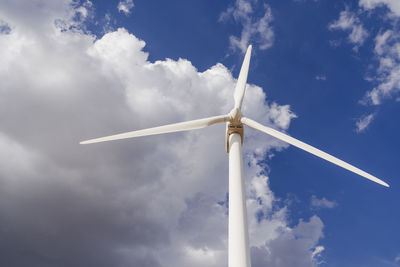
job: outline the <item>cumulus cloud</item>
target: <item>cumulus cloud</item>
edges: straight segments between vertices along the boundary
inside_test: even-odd
[[[249,217],[249,231],[250,237],[252,266],[316,266],[320,261],[321,254],[324,250],[324,246],[318,246],[319,241],[323,236],[323,224],[319,217],[314,215],[307,221],[301,220],[294,228],[289,227],[287,222],[288,210],[286,206],[276,209],[276,203],[277,201],[268,185],[269,178],[261,173],[261,167],[257,165],[253,165],[250,161],[250,166],[254,167],[249,169],[251,179],[247,189],[247,205]],[[258,160],[253,159],[253,164]]]
[[[357,51],[360,46],[364,43],[369,34],[364,28],[357,16],[346,7],[346,9],[340,13],[339,17],[340,18],[330,24],[329,27],[330,30],[342,30],[349,31],[348,39],[350,43],[356,44],[353,49]]]
[[[337,204],[335,201],[331,201],[327,199],[324,197],[320,199],[313,195],[311,199],[311,205],[312,207],[317,209],[324,208],[333,208],[337,206]]]
[[[77,145],[80,140],[126,131],[225,113],[233,106],[233,89],[236,81],[227,67],[218,63],[201,73],[186,59],[150,62],[144,48],[146,43],[122,28],[98,38],[86,31],[81,19],[76,19],[85,7],[66,0],[42,1],[40,5],[31,2],[0,2],[0,17],[10,25],[10,33],[0,35],[0,121],[0,230],[0,259],[5,266],[132,266],[216,266],[227,265],[227,156],[224,145],[225,126],[219,125],[197,131],[85,146]],[[261,133],[246,129],[244,153],[253,266],[294,266],[314,266],[323,248],[318,244],[323,235],[323,222],[316,216],[301,221],[293,227],[288,225],[288,207],[280,205],[268,186],[268,177],[258,163],[272,150],[283,150],[287,145]],[[287,130],[294,115],[288,105],[282,105],[269,101],[261,87],[249,84],[244,102],[244,114],[281,131]],[[69,27],[60,27],[59,20]]]
[[[252,255],[252,264],[255,266],[315,266],[320,262],[319,259],[320,254],[325,248],[321,246],[316,246],[316,244],[322,236],[323,222],[316,216],[312,216],[308,222],[301,220],[298,225],[294,227],[291,231],[285,231],[280,234],[278,238],[272,240],[263,247],[252,247],[251,253]]]
[[[360,133],[365,131],[370,124],[373,120],[374,119],[376,114],[374,113],[371,114],[362,116],[358,121],[357,119],[356,126],[356,132]]]
[[[241,25],[242,29],[240,37],[234,36],[230,36],[230,45],[233,50],[239,50],[243,53],[246,51],[247,47],[250,43],[257,44],[259,49],[264,50],[272,46],[274,41],[274,33],[270,24],[273,19],[271,8],[265,2],[260,6],[257,1],[245,0],[236,0],[234,5],[230,7],[220,15],[220,21],[225,22],[232,18],[237,23]]]
[[[119,12],[121,12],[125,14],[125,15],[129,15],[131,12],[131,10],[134,6],[133,0],[121,0],[118,4],[117,8]]]

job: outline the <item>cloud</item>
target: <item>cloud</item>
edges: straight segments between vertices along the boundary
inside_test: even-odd
[[[280,208],[276,208],[277,201],[268,185],[270,179],[265,175],[260,174],[262,170],[260,166],[256,165],[257,159],[254,159],[250,162],[249,177],[252,177],[247,188],[247,206],[249,217],[249,229],[251,248],[251,254],[252,266],[300,266],[302,267],[318,265],[321,254],[324,250],[324,246],[318,246],[320,239],[323,238],[323,224],[319,217],[314,215],[308,221],[300,220],[299,223],[292,228],[288,226],[288,208],[284,206]]]
[[[365,79],[373,84],[373,88],[367,91],[364,96],[359,102],[364,105],[378,105],[382,104],[384,100],[393,98],[397,100],[400,89],[400,36],[395,22],[387,25],[390,27],[384,29],[380,29],[374,40],[375,44],[373,52],[374,58],[378,63],[373,75],[368,75]],[[355,49],[357,50],[363,43],[368,36],[368,31],[364,29],[359,18],[347,8],[340,13],[340,18],[329,26],[330,29],[335,29],[352,30],[348,38],[351,42],[356,44]],[[396,19],[400,14],[400,2],[387,0],[359,0],[359,12],[364,11],[361,9],[374,11],[377,7],[387,6],[389,10],[389,18]],[[356,121],[356,131],[359,133],[365,131],[376,115],[376,112],[362,117]]]
[[[345,11],[340,12],[339,19],[333,22],[329,26],[329,30],[339,30],[350,31],[348,38],[349,42],[355,44],[354,49],[357,51],[360,46],[364,43],[369,34],[364,28],[360,21],[353,12],[352,12],[346,7]]]
[[[98,38],[86,31],[83,19],[76,19],[82,12],[81,5],[60,1],[44,1],[39,5],[30,2],[0,2],[0,16],[10,25],[11,31],[0,36],[0,77],[2,84],[0,91],[0,221],[0,252],[3,264],[7,266],[131,266],[216,266],[227,265],[227,208],[226,203],[228,163],[224,145],[225,125],[218,125],[197,131],[85,146],[77,145],[80,140],[121,132],[229,112],[233,104],[233,89],[236,81],[227,67],[218,63],[201,73],[187,59],[150,61],[144,49],[146,43],[122,28]],[[293,227],[289,226],[287,208],[275,198],[268,185],[268,177],[258,163],[271,151],[284,149],[288,145],[261,133],[246,129],[244,154],[252,251],[255,267],[267,262],[274,266],[290,266],[296,259],[296,266],[314,266],[322,250],[319,242],[323,235],[323,222],[316,216],[301,221]],[[245,114],[265,124],[283,131],[287,130],[294,115],[288,106],[271,102],[259,86],[249,84],[243,105]],[[279,260],[285,264],[276,265]]]
[[[400,255],[397,255],[394,260],[395,263],[400,263]]]
[[[393,14],[393,15],[398,16],[400,16],[400,2],[397,0],[360,0],[359,2],[359,6],[363,8],[368,10],[377,8],[378,7],[384,6],[388,7]]]
[[[325,81],[326,81],[326,75],[318,75],[314,77],[316,78],[315,79],[319,81],[322,81],[320,80]]]
[[[373,120],[374,119],[376,114],[374,113],[367,115],[361,117],[356,123],[356,132],[360,133],[365,131],[370,124]]]
[[[0,19],[0,34],[9,34],[11,31],[11,29],[9,25],[4,21]]]
[[[290,231],[283,231],[278,238],[272,240],[263,247],[253,247],[251,251],[252,263],[255,266],[314,266],[318,264],[320,255],[325,248],[322,246],[316,246],[316,244],[322,236],[323,222],[316,216],[312,216],[308,222],[302,221]]]
[[[376,71],[376,76],[371,78],[371,80],[375,85],[373,89],[368,91],[361,102],[361,103],[366,104],[378,105],[382,104],[383,100],[392,98],[396,96],[400,90],[400,35],[396,26],[394,23],[389,29],[380,31],[375,38],[375,45],[374,52],[379,65]],[[372,10],[384,5],[388,7],[390,11],[390,17],[397,18],[400,16],[400,1],[380,0],[359,0],[359,6],[365,9]]]
[[[129,15],[131,12],[131,10],[134,6],[133,0],[121,0],[118,4],[117,8],[119,12],[121,12],[125,14],[125,15]]]
[[[264,50],[269,48],[273,45],[274,39],[274,33],[270,24],[273,19],[271,8],[265,3],[262,5],[257,5],[257,1],[240,0],[236,0],[235,4],[227,9],[227,10],[221,13],[219,20],[225,22],[232,18],[237,23],[241,24],[242,28],[240,37],[234,36],[230,36],[230,45],[233,50],[240,50],[243,54],[246,50],[248,45],[251,43],[257,44],[259,49]]]
[[[373,52],[377,61],[378,65],[374,71],[375,75],[368,75],[366,80],[372,83],[373,88],[367,91],[360,103],[366,105],[381,105],[385,99],[397,98],[400,88],[400,35],[395,22],[391,24],[388,24],[388,28],[384,29],[380,29],[374,40],[375,44]],[[356,44],[355,50],[363,43],[368,35],[368,33],[363,27],[358,17],[346,7],[346,10],[342,11],[338,20],[333,23],[328,28],[335,29],[352,30],[349,36],[350,41]],[[388,0],[359,0],[359,12],[364,11],[361,9],[374,11],[377,7],[387,6],[389,10],[389,18],[396,20],[400,14],[400,2]],[[375,117],[375,113],[361,117],[356,123],[356,132],[362,132],[365,130]]]
[[[392,30],[388,30],[377,35],[375,39],[375,53],[379,63],[379,67],[377,68],[376,75],[373,80],[377,85],[371,90],[367,92],[362,103],[367,104],[377,105],[381,104],[383,100],[394,97],[400,90],[400,34]]]
[[[320,199],[318,199],[314,194],[311,199],[311,206],[314,208],[320,209],[321,208],[333,208],[337,206],[337,203],[334,201],[330,201],[328,200],[324,197]]]

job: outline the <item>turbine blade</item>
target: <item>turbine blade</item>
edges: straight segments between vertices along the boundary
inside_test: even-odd
[[[249,67],[250,60],[251,56],[252,45],[249,45],[246,53],[244,58],[236,86],[235,87],[234,94],[235,108],[241,109],[241,107],[245,91],[246,86]]]
[[[343,168],[355,173],[368,179],[384,186],[389,187],[389,185],[383,181],[374,176],[359,169],[354,166],[339,159],[316,148],[283,133],[269,127],[260,124],[250,119],[246,118],[242,118],[241,121],[244,124],[252,128],[260,131],[276,138],[297,147],[310,153],[316,156],[326,160]]]
[[[201,119],[195,120],[172,124],[151,128],[129,132],[99,138],[83,141],[79,144],[88,144],[108,141],[124,139],[143,136],[154,135],[174,132],[185,131],[203,128],[214,124],[219,123],[225,122],[229,120],[229,115],[221,115],[219,116],[212,117]]]

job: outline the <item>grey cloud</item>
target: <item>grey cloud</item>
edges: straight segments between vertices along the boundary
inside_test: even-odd
[[[11,32],[11,28],[8,24],[8,23],[0,19],[0,34],[9,34]]]

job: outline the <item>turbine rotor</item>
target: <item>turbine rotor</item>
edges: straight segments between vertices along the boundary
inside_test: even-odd
[[[288,135],[266,126],[260,124],[248,118],[242,117],[241,109],[246,86],[252,47],[250,44],[246,52],[235,88],[234,95],[234,108],[228,114],[196,120],[177,123],[151,128],[135,131],[109,136],[89,140],[81,142],[80,144],[86,144],[102,142],[137,137],[193,130],[203,128],[216,124],[226,122],[226,149],[229,154],[229,136],[232,134],[239,134],[243,144],[244,136],[243,124],[301,149],[318,157],[328,161],[361,176],[389,188],[389,185],[376,177],[357,168],[335,157],[307,144]]]

